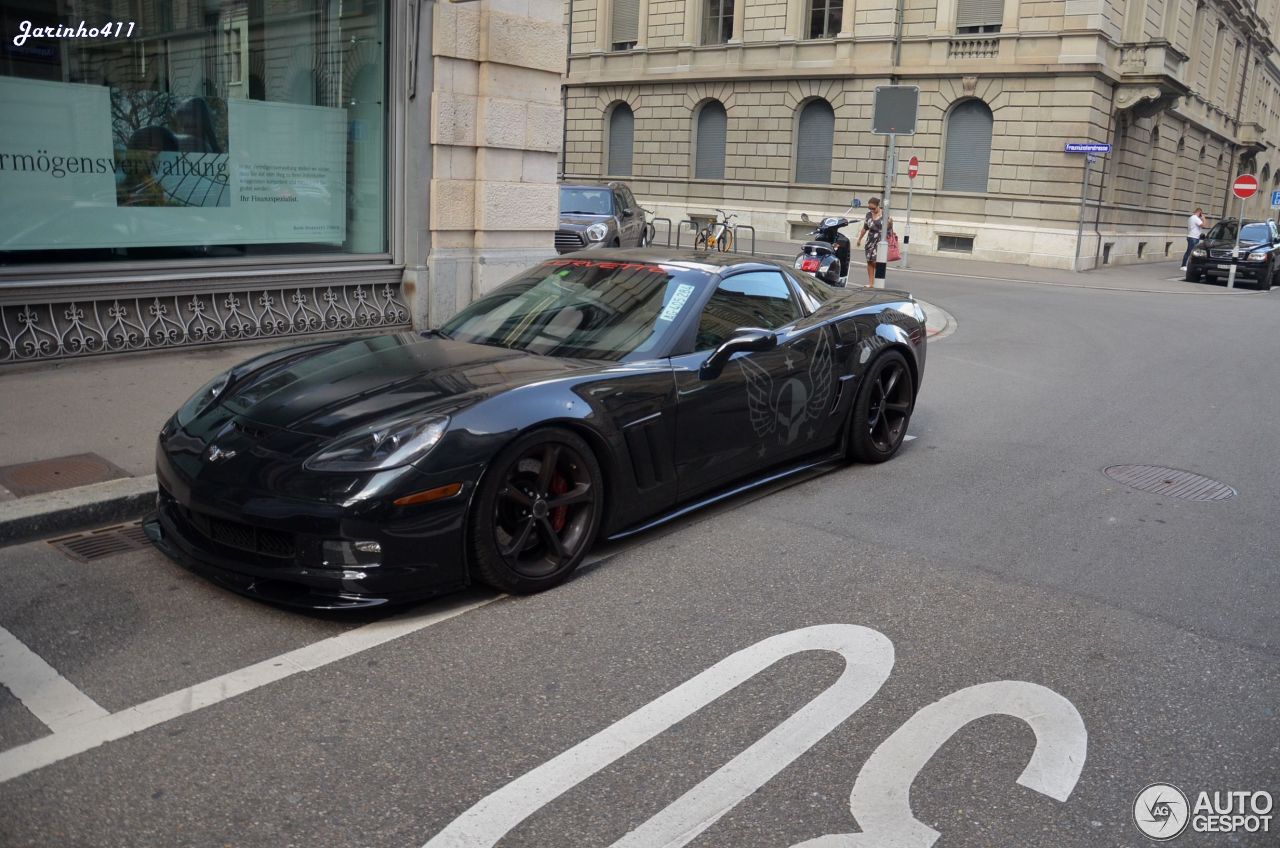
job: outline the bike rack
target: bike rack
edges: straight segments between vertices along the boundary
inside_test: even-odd
[[[690,217],[681,221],[678,226],[676,232],[676,250],[680,249],[681,245],[681,238],[684,226],[688,225],[696,242],[696,235],[701,225]]]
[[[657,240],[657,226],[660,222],[666,224],[666,234],[665,247],[671,247],[671,237],[673,226],[671,218],[661,217],[650,218],[650,223],[654,225],[655,229],[655,243]]]
[[[739,243],[737,231],[740,229],[749,230],[751,235],[751,246],[750,255],[755,255],[756,251],[756,230],[752,225],[740,224],[732,227],[734,234],[732,252],[738,252]]]

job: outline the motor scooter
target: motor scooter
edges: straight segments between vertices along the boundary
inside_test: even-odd
[[[848,216],[854,208],[853,203],[841,216],[824,218],[814,226],[810,240],[803,245],[792,267],[811,273],[819,279],[833,286],[842,287],[846,285],[851,259],[851,244],[849,238],[838,231],[853,222]],[[806,213],[802,215],[802,220],[811,223]]]

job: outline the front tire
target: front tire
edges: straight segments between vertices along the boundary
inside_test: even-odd
[[[1256,289],[1260,291],[1268,291],[1272,288],[1274,279],[1275,269],[1269,268],[1266,274],[1259,278],[1256,284]]]
[[[545,428],[525,434],[503,449],[489,466],[476,495],[469,524],[469,544],[475,576],[499,591],[524,594],[542,591],[563,582],[580,564],[598,533],[604,506],[604,484],[600,466],[588,444],[573,432],[558,428]]]
[[[1184,274],[1184,281],[1191,282],[1200,282],[1202,278],[1202,274],[1191,271],[1189,268]]]
[[[914,387],[910,369],[904,356],[896,350],[890,350],[875,359],[868,368],[852,407],[848,429],[846,455],[849,460],[867,463],[880,463],[888,460],[896,454],[904,441],[914,406]]]

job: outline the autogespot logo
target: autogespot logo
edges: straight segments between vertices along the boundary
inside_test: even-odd
[[[1169,784],[1155,783],[1144,788],[1135,799],[1133,810],[1134,820],[1139,830],[1146,836],[1154,840],[1163,841],[1175,838],[1185,830],[1189,821],[1189,810],[1187,797],[1177,788]]]

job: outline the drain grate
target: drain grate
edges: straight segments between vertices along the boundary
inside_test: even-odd
[[[1104,473],[1111,479],[1140,491],[1195,501],[1220,501],[1232,498],[1237,494],[1235,489],[1221,482],[1193,473],[1171,468],[1147,465],[1116,465],[1104,469]]]
[[[139,521],[127,524],[104,528],[90,532],[49,540],[49,544],[78,562],[91,562],[129,551],[146,549],[151,545]]]
[[[19,497],[56,491],[127,477],[127,473],[99,455],[92,453],[88,453],[0,467],[0,484]]]

